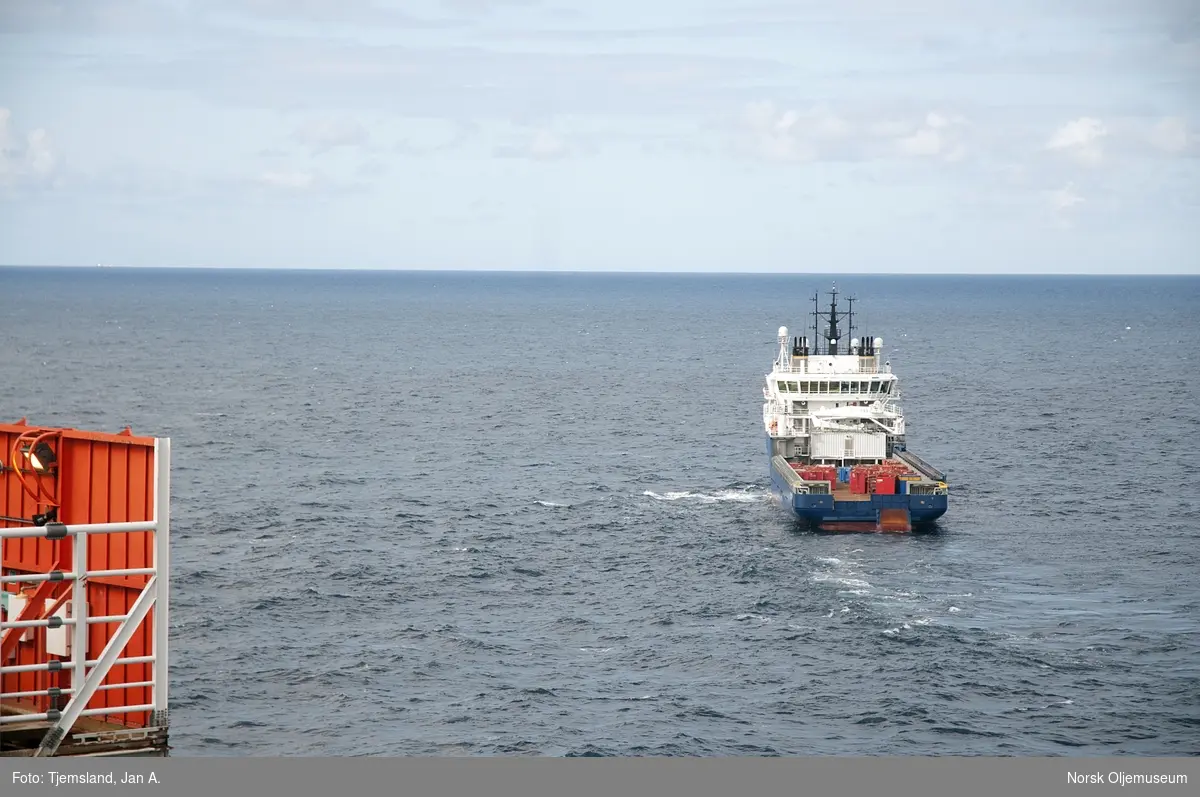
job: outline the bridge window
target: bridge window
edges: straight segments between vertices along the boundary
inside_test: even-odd
[[[788,382],[789,392],[798,392],[797,382]]]

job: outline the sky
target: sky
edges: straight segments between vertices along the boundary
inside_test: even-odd
[[[303,268],[874,273],[993,273],[1200,274],[1200,4],[1191,0],[741,0],[592,0],[0,0],[0,264]]]

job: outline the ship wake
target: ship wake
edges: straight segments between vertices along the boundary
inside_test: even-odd
[[[758,489],[727,489],[712,492],[674,491],[660,493],[650,490],[643,491],[642,495],[657,501],[691,501],[708,504],[728,502],[743,503],[751,503],[769,500],[772,496],[769,492]]]

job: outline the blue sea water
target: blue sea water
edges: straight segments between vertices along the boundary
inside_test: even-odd
[[[171,744],[180,755],[745,755],[844,754],[1189,755],[1200,753],[1200,452],[1200,278],[837,277],[902,380],[911,450],[950,474],[951,506],[935,535],[821,535],[799,531],[770,497],[761,423],[761,383],[773,357],[775,329],[810,326],[811,297],[836,277],[9,269],[0,269],[0,418],[173,438]]]

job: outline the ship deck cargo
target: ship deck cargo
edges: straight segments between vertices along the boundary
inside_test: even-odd
[[[0,625],[0,756],[66,756],[165,755],[168,749],[170,439],[134,436],[129,428],[116,435],[65,428],[30,426],[24,420],[0,427],[0,542],[2,546]]]

